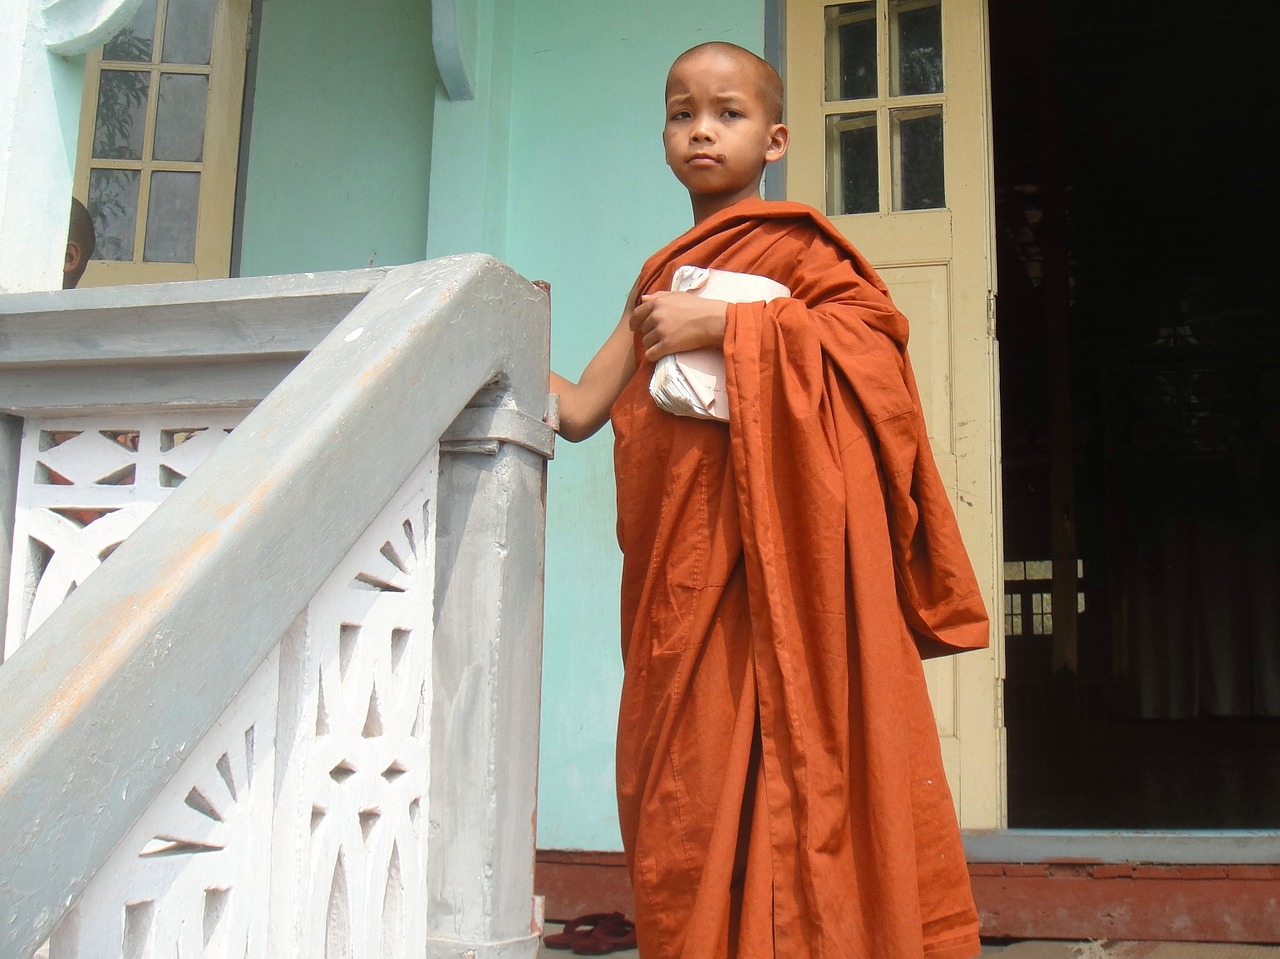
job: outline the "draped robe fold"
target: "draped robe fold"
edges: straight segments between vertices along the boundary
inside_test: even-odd
[[[790,299],[729,305],[725,343],[730,423],[673,416],[659,409],[646,392],[654,364],[643,361],[613,407],[619,538],[623,553],[622,628],[624,675],[617,751],[620,822],[635,894],[639,946],[643,959],[756,959],[963,959],[978,954],[977,919],[920,658],[986,646],[987,615],[932,455],[906,350],[907,326],[872,267],[818,212],[799,204],[748,200],[710,217],[651,257],[641,272],[641,293],[668,289],[675,269],[685,264],[768,276],[792,290]]]

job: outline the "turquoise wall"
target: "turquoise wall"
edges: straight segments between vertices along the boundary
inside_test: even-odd
[[[505,260],[507,232],[507,195],[510,164],[510,134],[514,0],[458,0],[460,20],[477,23],[477,35],[463,44],[473,67],[474,98],[451,102],[442,87],[437,89],[427,252],[430,257],[469,252],[484,252]]]
[[[422,260],[426,249],[436,71],[431,55],[430,4],[425,0],[388,4],[352,3],[347,0],[269,0],[263,4],[248,159],[240,267],[241,275],[333,270]]]
[[[478,26],[474,47],[475,99],[452,102],[438,85],[428,56],[427,0],[372,10],[332,0],[269,0],[264,4],[257,92],[250,145],[242,263],[243,275],[344,268],[477,251],[495,254],[526,276],[552,282],[552,365],[574,379],[617,322],[625,295],[645,258],[692,223],[687,197],[664,164],[660,140],[665,72],[678,53],[699,42],[723,38],[762,52],[764,35],[763,0],[653,0],[630,4],[582,0],[466,0]],[[620,850],[614,791],[614,743],[621,676],[618,600],[620,557],[616,546],[611,436],[607,429],[585,444],[560,443],[550,469],[541,765],[538,840],[542,848]],[[348,62],[379,63],[375,71],[348,76]]]
[[[603,3],[598,0],[517,0],[513,51],[506,261],[527,277],[549,280],[552,286],[552,366],[574,379],[617,323],[626,294],[646,257],[693,223],[687,196],[664,163],[660,136],[664,115],[663,89],[667,68],[679,53],[697,43],[721,38],[763,52],[763,0],[647,0],[643,3]],[[621,671],[618,600],[620,555],[616,546],[611,432],[607,429],[579,446],[560,442],[550,472],[541,763],[538,840],[541,848],[620,850],[615,803],[613,758]]]

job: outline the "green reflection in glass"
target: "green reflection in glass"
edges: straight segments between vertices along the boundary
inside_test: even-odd
[[[915,210],[945,207],[943,132],[941,106],[915,110],[892,111],[891,116],[892,140],[895,154],[894,159],[895,182],[894,186],[895,210]]]
[[[829,115],[826,124],[827,179],[827,214],[832,215],[856,214],[878,211],[878,157],[875,112]]]
[[[825,95],[827,100],[844,100],[870,98],[877,95],[878,86],[875,2],[871,1],[825,6]]]
[[[943,70],[941,6],[939,0],[924,3],[919,0],[893,0],[890,9],[891,22],[890,39],[893,84],[892,95],[903,96],[941,93],[943,89]]]
[[[156,0],[149,0],[139,6],[130,22],[114,37],[104,45],[102,55],[103,61],[151,62],[156,15]]]
[[[145,71],[103,70],[100,75],[93,146],[94,158],[127,159],[137,160],[142,158],[145,120],[150,74]]]
[[[134,254],[140,175],[140,171],[96,168],[90,171],[87,207],[94,225],[96,244],[93,259],[132,262]]]

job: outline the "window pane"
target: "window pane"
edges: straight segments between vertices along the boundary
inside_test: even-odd
[[[132,261],[134,254],[134,239],[136,230],[140,172],[135,170],[91,169],[87,208],[93,221],[96,238],[94,260]]]
[[[1005,634],[1012,636],[1022,635],[1023,630],[1023,621],[1022,598],[1021,594],[1005,594]]]
[[[159,160],[200,162],[203,158],[203,145],[208,85],[208,77],[200,75],[169,74],[160,78],[153,157]]]
[[[1051,594],[1034,594],[1032,598],[1032,615],[1033,635],[1052,635],[1052,611]]]
[[[1048,580],[1052,579],[1052,560],[1041,560],[1026,562],[1027,578],[1033,580]]]
[[[939,93],[943,91],[941,0],[923,3],[919,0],[892,0],[890,16],[890,41],[892,64],[891,75],[893,84],[892,95],[899,96]]]
[[[167,10],[162,57],[164,63],[209,64],[212,45],[215,5],[215,0],[169,0]]]
[[[874,1],[825,6],[826,42],[826,100],[860,99],[876,96],[878,91],[878,76],[876,60],[876,25]]]
[[[914,210],[945,207],[942,113],[939,106],[917,110],[891,112],[892,143],[894,147],[895,210]]]
[[[113,38],[106,43],[103,48],[102,59],[108,61],[151,62],[156,14],[156,0],[144,0],[129,23]]]
[[[93,154],[94,158],[129,159],[142,159],[142,154],[150,73],[145,71],[102,70],[100,78],[94,137]]]
[[[826,138],[827,160],[827,214],[838,215],[872,212],[878,211],[878,169],[875,112],[833,115],[827,117]]]
[[[146,239],[144,245],[144,261],[194,263],[194,247],[199,198],[199,174],[192,172],[167,172],[159,171],[152,174],[148,209]]]

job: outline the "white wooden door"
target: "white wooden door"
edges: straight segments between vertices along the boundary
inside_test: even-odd
[[[939,468],[952,493],[960,526],[992,616],[991,649],[929,662],[927,674],[950,781],[964,828],[996,828],[1004,825],[1004,742],[1001,705],[1003,595],[1000,583],[999,414],[993,311],[995,274],[986,0],[860,0],[846,3],[788,0],[786,19],[787,121],[793,137],[786,161],[786,196],[819,208],[873,262],[911,323],[910,351]]]

